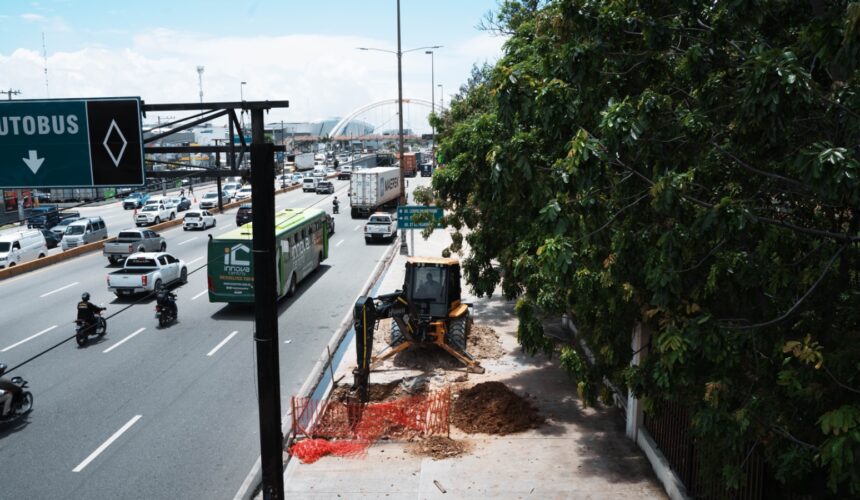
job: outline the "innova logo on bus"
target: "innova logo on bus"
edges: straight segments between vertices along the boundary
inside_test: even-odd
[[[247,258],[240,258],[240,252],[245,254],[246,257],[250,256],[251,250],[246,244],[238,244],[231,247],[224,247],[224,268],[225,272],[233,274],[246,274],[250,272],[250,262]]]

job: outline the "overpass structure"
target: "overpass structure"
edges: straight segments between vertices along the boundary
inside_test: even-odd
[[[337,141],[362,140],[388,140],[397,138],[398,134],[381,134],[377,133],[365,134],[359,137],[347,135],[343,133],[350,122],[359,116],[371,110],[398,103],[398,99],[386,99],[371,103],[356,109],[341,119],[327,134],[329,139]],[[433,103],[424,99],[412,98],[403,98],[403,104],[413,104],[425,107],[432,111],[436,108]],[[416,139],[421,137],[415,134],[404,134],[404,139]]]

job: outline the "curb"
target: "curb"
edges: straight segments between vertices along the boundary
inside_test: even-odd
[[[43,258],[30,261],[7,268],[0,271],[0,281],[32,271],[85,254],[103,249],[105,243],[116,241],[116,235],[102,240],[64,251],[54,255],[47,256]],[[147,230],[160,231],[182,224],[182,219],[178,217],[173,220],[163,222],[159,224],[145,227]],[[238,207],[247,202],[243,200],[229,203],[223,205],[224,211]],[[282,194],[297,189],[301,185],[297,185],[275,190],[275,195]],[[219,208],[209,210],[210,212],[219,213]]]

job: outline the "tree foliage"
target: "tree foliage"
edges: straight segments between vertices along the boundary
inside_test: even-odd
[[[857,252],[860,226],[860,3],[844,1],[582,1],[509,1],[503,2],[494,20],[497,32],[510,34],[503,57],[496,65],[477,68],[445,114],[435,119],[444,166],[434,174],[433,186],[448,211],[447,222],[463,232],[471,250],[463,265],[466,280],[478,294],[491,294],[499,284],[506,297],[518,298],[519,340],[529,353],[554,349],[540,327],[541,314],[571,313],[596,358],[589,362],[572,346],[563,346],[560,358],[588,402],[598,397],[604,379],[627,386],[646,402],[679,401],[691,409],[696,439],[710,451],[709,470],[719,471],[729,486],[739,484],[741,460],[754,448],[760,449],[779,480],[801,492],[808,485],[837,494],[860,494],[860,299]],[[651,335],[647,355],[639,366],[631,366],[631,332],[639,323]]]

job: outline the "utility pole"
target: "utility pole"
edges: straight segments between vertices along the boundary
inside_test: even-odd
[[[16,200],[18,212],[18,217],[21,225],[25,224],[24,204],[22,199],[23,193],[21,189],[16,189]],[[11,89],[0,91],[0,93],[5,93],[10,101],[12,100],[12,96],[21,94],[21,90],[15,90]]]
[[[397,0],[397,51],[398,73],[398,108],[399,130],[398,134],[399,140],[399,157],[400,179],[400,196],[399,205],[406,205],[406,200],[404,174],[404,141],[403,118],[403,104],[402,81],[402,62],[400,16],[400,0]]]
[[[6,94],[8,98],[11,102],[13,94],[14,95],[18,95],[22,93],[20,90],[14,90],[10,88],[11,89],[5,90],[0,90],[0,93],[5,94]]]
[[[427,51],[424,53],[431,55],[431,113],[435,115],[435,74],[434,51]],[[432,167],[434,170],[436,166],[435,153],[436,146],[435,137],[435,125],[431,124],[432,132],[431,154],[432,158]]]
[[[258,401],[260,428],[262,482],[263,500],[284,499],[283,468],[283,440],[281,416],[276,278],[276,260],[274,183],[270,181],[274,175],[274,144],[264,142],[264,109],[254,107],[251,111],[252,142],[250,147],[251,165],[253,170],[252,181],[252,196],[254,207],[252,216],[253,230],[252,243],[254,274],[255,318],[255,335],[257,377],[259,390]]]

